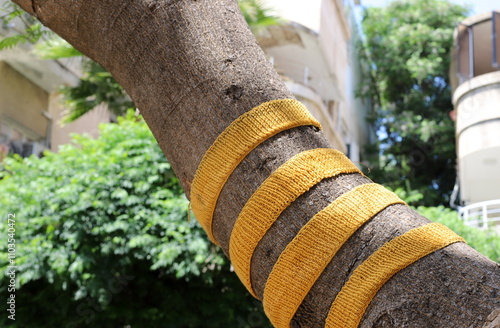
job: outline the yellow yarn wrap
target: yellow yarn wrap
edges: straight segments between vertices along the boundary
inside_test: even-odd
[[[380,185],[370,183],[356,187],[342,195],[308,221],[280,255],[267,280],[263,295],[264,309],[276,328],[290,327],[290,323],[298,308],[326,267],[344,244],[361,226],[389,205],[403,203],[397,196]],[[333,149],[320,148],[302,152],[294,156],[276,170],[263,182],[246,203],[236,221],[230,236],[229,253],[235,271],[250,293],[256,297],[251,281],[251,265],[253,253],[261,240],[282,212],[296,199],[322,180],[342,174],[361,173],[347,157]],[[228,126],[218,137],[202,158],[192,183],[190,195],[192,210],[212,241],[217,244],[212,231],[212,219],[219,195],[231,173],[252,150],[264,141],[282,131],[303,125],[321,126],[300,102],[290,99],[268,101],[242,115]],[[433,223],[409,231],[383,245],[355,269],[334,300],[326,319],[325,328],[357,328],[366,309],[379,290],[393,275],[430,253],[463,239],[441,224]]]
[[[281,99],[264,103],[242,115],[228,126],[218,137],[202,158],[192,183],[190,196],[193,212],[212,241],[217,244],[212,231],[212,219],[218,197],[229,176],[246,155],[261,143],[272,136],[282,131],[299,126],[310,125],[321,128],[320,123],[316,121],[304,105],[294,99]]]
[[[330,309],[326,322],[325,328],[353,328],[358,327],[366,309],[380,288],[395,274],[421,258],[453,243],[465,241],[441,223],[431,223],[409,231],[386,243],[359,266],[354,271],[337,296]]]
[[[371,183],[359,186],[342,195],[317,214],[301,229],[297,235],[281,254],[268,279],[265,287],[263,301],[266,313],[275,327],[279,328],[290,327],[290,323],[297,309],[325,268],[342,246],[359,227],[388,206],[397,203],[404,203],[400,198],[379,184]]]
[[[299,153],[290,159],[270,175],[254,193],[245,205],[238,217],[231,234],[229,251],[231,260],[236,273],[252,295],[256,296],[251,284],[250,270],[252,255],[259,242],[281,213],[297,198],[323,179],[335,176],[344,173],[361,173],[358,169],[345,155],[333,149],[327,149],[320,148]]]

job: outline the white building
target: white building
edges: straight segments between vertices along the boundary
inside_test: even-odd
[[[304,103],[323,126],[325,134],[334,147],[348,155],[354,163],[362,162],[364,145],[374,141],[375,133],[365,120],[366,115],[371,109],[371,104],[355,97],[363,69],[367,68],[367,63],[362,61],[354,47],[359,38],[359,31],[355,22],[352,1],[344,0],[313,0],[309,1],[277,0],[266,0],[265,4],[275,10],[276,14],[288,21],[276,26],[269,27],[259,33],[257,39],[281,76],[298,100]]]
[[[69,142],[71,133],[86,133],[96,136],[98,132],[98,123],[110,122],[110,116],[107,110],[100,108],[89,113],[71,124],[61,126],[60,121],[64,114],[64,110],[58,90],[61,85],[75,85],[81,73],[81,58],[76,58],[61,60],[41,60],[32,53],[32,48],[24,43],[11,49],[0,51],[0,161],[7,150],[13,151],[25,156],[33,154],[39,155],[44,149],[58,150],[58,146]],[[8,25],[0,25],[0,39],[24,30],[22,21],[17,20]],[[0,0],[0,7],[4,4],[6,0]]]
[[[454,117],[456,121],[457,153],[458,162],[461,214],[470,224],[483,227],[496,225],[500,232],[500,11],[494,11],[465,19],[458,26],[454,33],[455,46],[450,73],[453,91]]]

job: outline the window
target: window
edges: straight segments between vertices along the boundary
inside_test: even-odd
[[[472,39],[472,27],[467,26],[459,23],[458,30],[458,52],[457,50],[458,72],[460,83],[467,80],[473,76],[471,61],[472,58],[471,53],[472,48],[470,46]]]
[[[6,117],[2,117],[3,122],[0,122],[0,162],[4,158],[6,154],[10,152],[13,153],[18,154],[22,157],[27,157],[33,154],[40,156],[41,152],[47,148],[43,140],[38,137],[32,132],[15,121]]]
[[[493,27],[493,34],[492,38],[493,42],[493,66],[496,68],[500,68],[500,12],[493,12],[493,17],[492,21]]]
[[[469,25],[459,24],[458,28],[457,51],[457,60],[459,83],[462,83],[471,78],[480,75],[492,72],[500,69],[500,12],[493,11],[490,19],[481,20]]]
[[[335,122],[337,118],[337,109],[338,105],[337,102],[333,101],[334,100],[329,100],[327,103],[328,112],[330,116],[331,119]]]

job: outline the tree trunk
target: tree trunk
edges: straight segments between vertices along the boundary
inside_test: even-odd
[[[21,6],[84,53],[108,69],[134,100],[170,162],[188,196],[195,171],[203,155],[222,131],[239,116],[257,105],[275,99],[293,98],[264,55],[242,17],[235,0],[71,0],[14,0]],[[360,327],[497,327],[500,304],[500,266],[462,243],[456,243],[433,253],[398,273],[381,288],[365,312]],[[323,327],[329,309],[335,297],[354,269],[383,244],[409,230],[429,222],[405,205],[397,204],[388,207],[359,229],[347,242],[328,265],[298,309],[291,323],[291,327]],[[322,134],[312,127],[300,127],[285,131],[267,140],[248,155],[232,174],[221,192],[214,216],[214,234],[224,251],[228,255],[229,237],[237,216],[251,195],[269,174],[294,155],[306,150],[329,146]],[[307,192],[284,211],[259,244],[252,259],[251,279],[257,295],[261,300],[266,280],[278,257],[303,225],[315,214],[344,193],[361,184],[369,183],[370,179],[358,174],[346,174],[324,180]]]

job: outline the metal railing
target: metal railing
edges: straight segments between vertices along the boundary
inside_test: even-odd
[[[458,212],[461,217],[467,225],[485,229],[489,228],[493,228],[500,233],[500,199],[494,200],[476,203],[472,204],[459,208]]]

